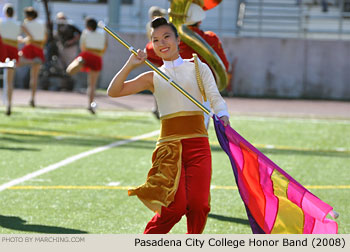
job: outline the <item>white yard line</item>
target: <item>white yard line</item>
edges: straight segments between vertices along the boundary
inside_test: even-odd
[[[110,144],[87,151],[70,157],[63,160],[59,162],[48,166],[19,178],[15,179],[4,184],[0,185],[0,192],[9,188],[10,187],[14,186],[46,173],[53,171],[61,167],[69,164],[74,162],[78,160],[89,156],[109,149],[115,147],[123,145],[143,139],[159,135],[159,130],[151,132],[142,135],[133,137],[129,139],[114,142]]]

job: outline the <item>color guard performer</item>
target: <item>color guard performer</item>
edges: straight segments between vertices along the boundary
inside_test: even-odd
[[[129,195],[137,195],[144,204],[156,213],[147,225],[143,233],[168,233],[176,223],[180,221],[184,214],[187,218],[187,232],[191,234],[202,233],[204,229],[210,208],[211,155],[207,131],[204,124],[203,112],[155,72],[151,71],[143,73],[131,80],[125,81],[131,70],[144,63],[147,56],[140,48],[136,57],[133,53],[121,70],[115,75],[108,88],[108,95],[112,97],[119,97],[134,94],[146,90],[150,90],[156,98],[159,108],[161,123],[161,133],[152,158],[152,167],[148,174],[146,183],[136,188],[129,190]],[[151,37],[154,50],[157,55],[162,58],[163,64],[159,69],[176,82],[196,99],[202,101],[202,94],[198,85],[196,64],[180,57],[178,47],[180,41],[176,28],[164,18],[160,17],[153,20]],[[206,96],[210,101],[215,113],[227,124],[229,124],[229,116],[226,104],[219,92],[212,72],[205,63],[199,62],[198,68]]]
[[[21,32],[21,28],[19,23],[13,18],[14,14],[14,9],[12,4],[6,4],[3,9],[4,15],[6,17],[0,20],[0,34],[2,41],[2,57],[1,61],[7,63],[6,70],[3,74],[6,74],[6,83],[4,83],[4,88],[6,84],[7,90],[7,106],[5,114],[9,116],[11,113],[12,98],[13,88],[13,83],[15,71],[14,67],[16,62],[18,62],[18,37]]]
[[[38,12],[32,7],[26,7],[24,10],[25,19],[22,25],[22,29],[26,36],[23,41],[25,43],[24,47],[20,50],[19,55],[19,62],[17,65],[18,67],[29,64],[31,66],[30,75],[31,96],[30,103],[31,107],[35,107],[35,96],[37,87],[39,72],[41,66],[45,60],[44,53],[43,49],[47,39],[47,33],[45,23],[41,22],[37,20]]]
[[[206,16],[205,12],[201,6],[195,3],[191,3],[187,13],[187,16],[185,24],[194,32],[201,36],[214,50],[218,55],[222,61],[224,65],[227,73],[229,69],[229,63],[227,59],[226,55],[223,49],[222,44],[218,36],[214,32],[210,31],[204,31],[199,28],[200,24],[204,20]],[[182,40],[179,45],[179,50],[180,56],[184,59],[192,59],[195,52],[204,63],[206,62],[195,50],[185,43]],[[147,59],[157,66],[162,66],[163,62],[161,58],[157,56],[153,49],[153,45],[150,41],[146,46]],[[209,126],[210,119],[205,113],[205,123],[207,130]],[[206,102],[204,102],[205,107],[210,105]],[[153,111],[156,115],[158,111]]]
[[[152,30],[151,25],[152,20],[156,18],[157,17],[165,17],[167,13],[168,12],[164,9],[158,6],[151,6],[148,12],[150,20],[146,25],[146,34],[149,40],[150,41],[151,41],[151,34]],[[158,107],[156,102],[155,100],[154,107],[152,110],[152,112],[156,117],[158,120],[159,118],[159,114]],[[151,45],[151,42],[149,42],[150,43]]]
[[[80,70],[88,72],[88,93],[89,99],[88,110],[93,114],[95,114],[96,103],[94,101],[96,84],[101,70],[103,65],[103,59],[102,57],[106,50],[108,45],[107,42],[107,35],[101,30],[97,28],[97,21],[92,18],[86,18],[86,27],[83,31],[80,38],[80,48],[82,52],[72,62],[67,68],[66,70],[68,74],[73,75],[79,72]]]

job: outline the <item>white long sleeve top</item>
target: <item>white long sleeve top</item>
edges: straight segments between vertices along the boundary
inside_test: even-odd
[[[154,95],[157,102],[160,115],[162,117],[180,112],[203,111],[182,94],[178,91],[169,83],[156,73],[154,72],[153,78],[154,86]],[[197,100],[203,102],[203,98],[200,91],[197,81],[196,76],[195,64],[189,60],[183,60],[180,56],[177,60],[171,61],[164,61],[164,64],[160,68],[162,71]],[[198,64],[206,96],[208,99],[216,115],[220,117],[225,116],[229,117],[229,115],[226,103],[219,92],[213,75],[209,67],[203,62],[199,61]]]
[[[23,24],[27,29],[33,38],[34,41],[42,41],[45,39],[46,27],[44,22],[36,20],[24,20]]]
[[[0,34],[3,39],[7,39],[17,41],[17,37],[20,35],[21,31],[20,23],[18,22],[13,18],[4,18],[0,20]]]
[[[103,50],[105,46],[106,40],[106,34],[100,29],[96,29],[95,31],[91,31],[87,29],[84,29],[81,35],[80,40],[80,46],[85,45],[86,48],[99,50]]]

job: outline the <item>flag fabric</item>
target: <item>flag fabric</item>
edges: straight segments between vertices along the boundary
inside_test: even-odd
[[[227,154],[230,160],[238,189],[241,197],[244,203],[253,234],[333,234],[338,232],[338,224],[333,220],[325,218],[328,213],[333,214],[332,207],[315,196],[253,146],[229,126],[225,127],[220,119],[214,114],[214,125],[218,140],[222,148]]]

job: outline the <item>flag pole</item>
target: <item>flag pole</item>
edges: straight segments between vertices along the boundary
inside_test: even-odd
[[[146,58],[145,63],[147,65],[164,79],[181,93],[207,114],[211,116],[212,118],[213,114],[208,108],[207,108],[198,101],[169,77],[164,73],[156,67],[148,60]],[[103,29],[119,42],[124,46],[132,53],[137,56],[137,53],[135,49],[131,46],[117,34],[111,30],[108,26],[104,26],[104,28]]]

